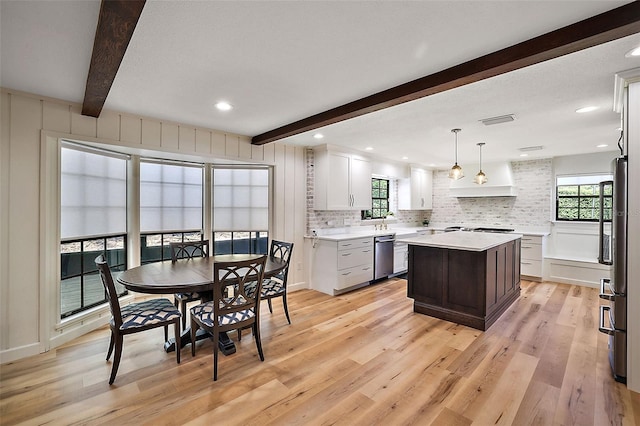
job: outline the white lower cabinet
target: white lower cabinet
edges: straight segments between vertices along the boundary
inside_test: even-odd
[[[523,234],[521,241],[521,274],[536,279],[541,279],[543,276],[543,262],[544,248],[546,240],[545,236],[535,235]]]
[[[335,295],[368,284],[373,278],[374,247],[372,236],[352,239],[339,241],[317,240],[312,250],[311,275],[311,287],[326,294]]]
[[[393,274],[399,274],[407,272],[408,266],[408,244],[406,243],[394,242],[394,259]]]

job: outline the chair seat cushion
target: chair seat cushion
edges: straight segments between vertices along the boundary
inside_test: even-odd
[[[185,301],[187,302],[191,301],[200,300],[202,296],[200,294],[196,292],[188,293],[184,292],[186,293],[175,293],[174,296],[177,300]]]
[[[284,283],[278,280],[270,279],[265,279],[262,284],[261,297],[265,298],[266,297],[270,297],[280,295],[285,292],[285,288]]]
[[[180,311],[166,298],[159,298],[130,304],[121,308],[121,311],[123,323],[121,327],[122,330],[138,327],[148,326],[152,324],[171,321],[181,317]]]
[[[213,327],[214,307],[213,302],[210,301],[191,308],[191,314],[198,318],[203,324],[209,327]],[[219,325],[228,325],[233,324],[253,318],[255,314],[252,310],[246,309],[248,310],[243,310],[226,314],[219,316]],[[242,299],[242,296],[238,297]]]

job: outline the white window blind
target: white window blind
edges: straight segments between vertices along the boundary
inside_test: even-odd
[[[140,167],[140,224],[141,232],[150,232],[196,230],[202,229],[203,175],[203,165],[172,164],[141,160]]]
[[[232,168],[214,168],[213,173],[213,231],[268,231],[269,217],[269,169]]]
[[[61,150],[61,239],[68,239],[122,233],[126,233],[126,200],[127,156],[103,152],[88,147],[84,148],[75,144],[63,142]]]

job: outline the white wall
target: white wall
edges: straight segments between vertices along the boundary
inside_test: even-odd
[[[0,158],[0,363],[6,362],[45,351],[105,323],[108,318],[104,308],[82,317],[60,322],[56,295],[59,291],[59,278],[51,276],[51,270],[57,270],[50,259],[59,259],[59,242],[54,239],[56,219],[44,214],[54,205],[57,179],[49,168],[52,145],[60,138],[101,143],[143,155],[164,156],[210,162],[228,161],[274,165],[275,176],[272,237],[294,242],[297,246],[293,253],[290,281],[294,287],[306,287],[303,257],[303,236],[305,231],[306,177],[304,149],[276,143],[259,146],[252,146],[248,137],[104,110],[98,119],[80,115],[81,105],[3,89],[0,94],[1,115]]]

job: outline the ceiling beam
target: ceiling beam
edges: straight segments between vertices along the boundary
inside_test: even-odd
[[[573,24],[441,71],[391,88],[257,135],[252,138],[252,144],[261,145],[308,131],[431,95],[529,66],[640,32],[640,2],[635,1],[628,4]]]
[[[145,4],[145,0],[102,0],[88,76],[82,110],[82,115],[99,117],[107,97]]]

